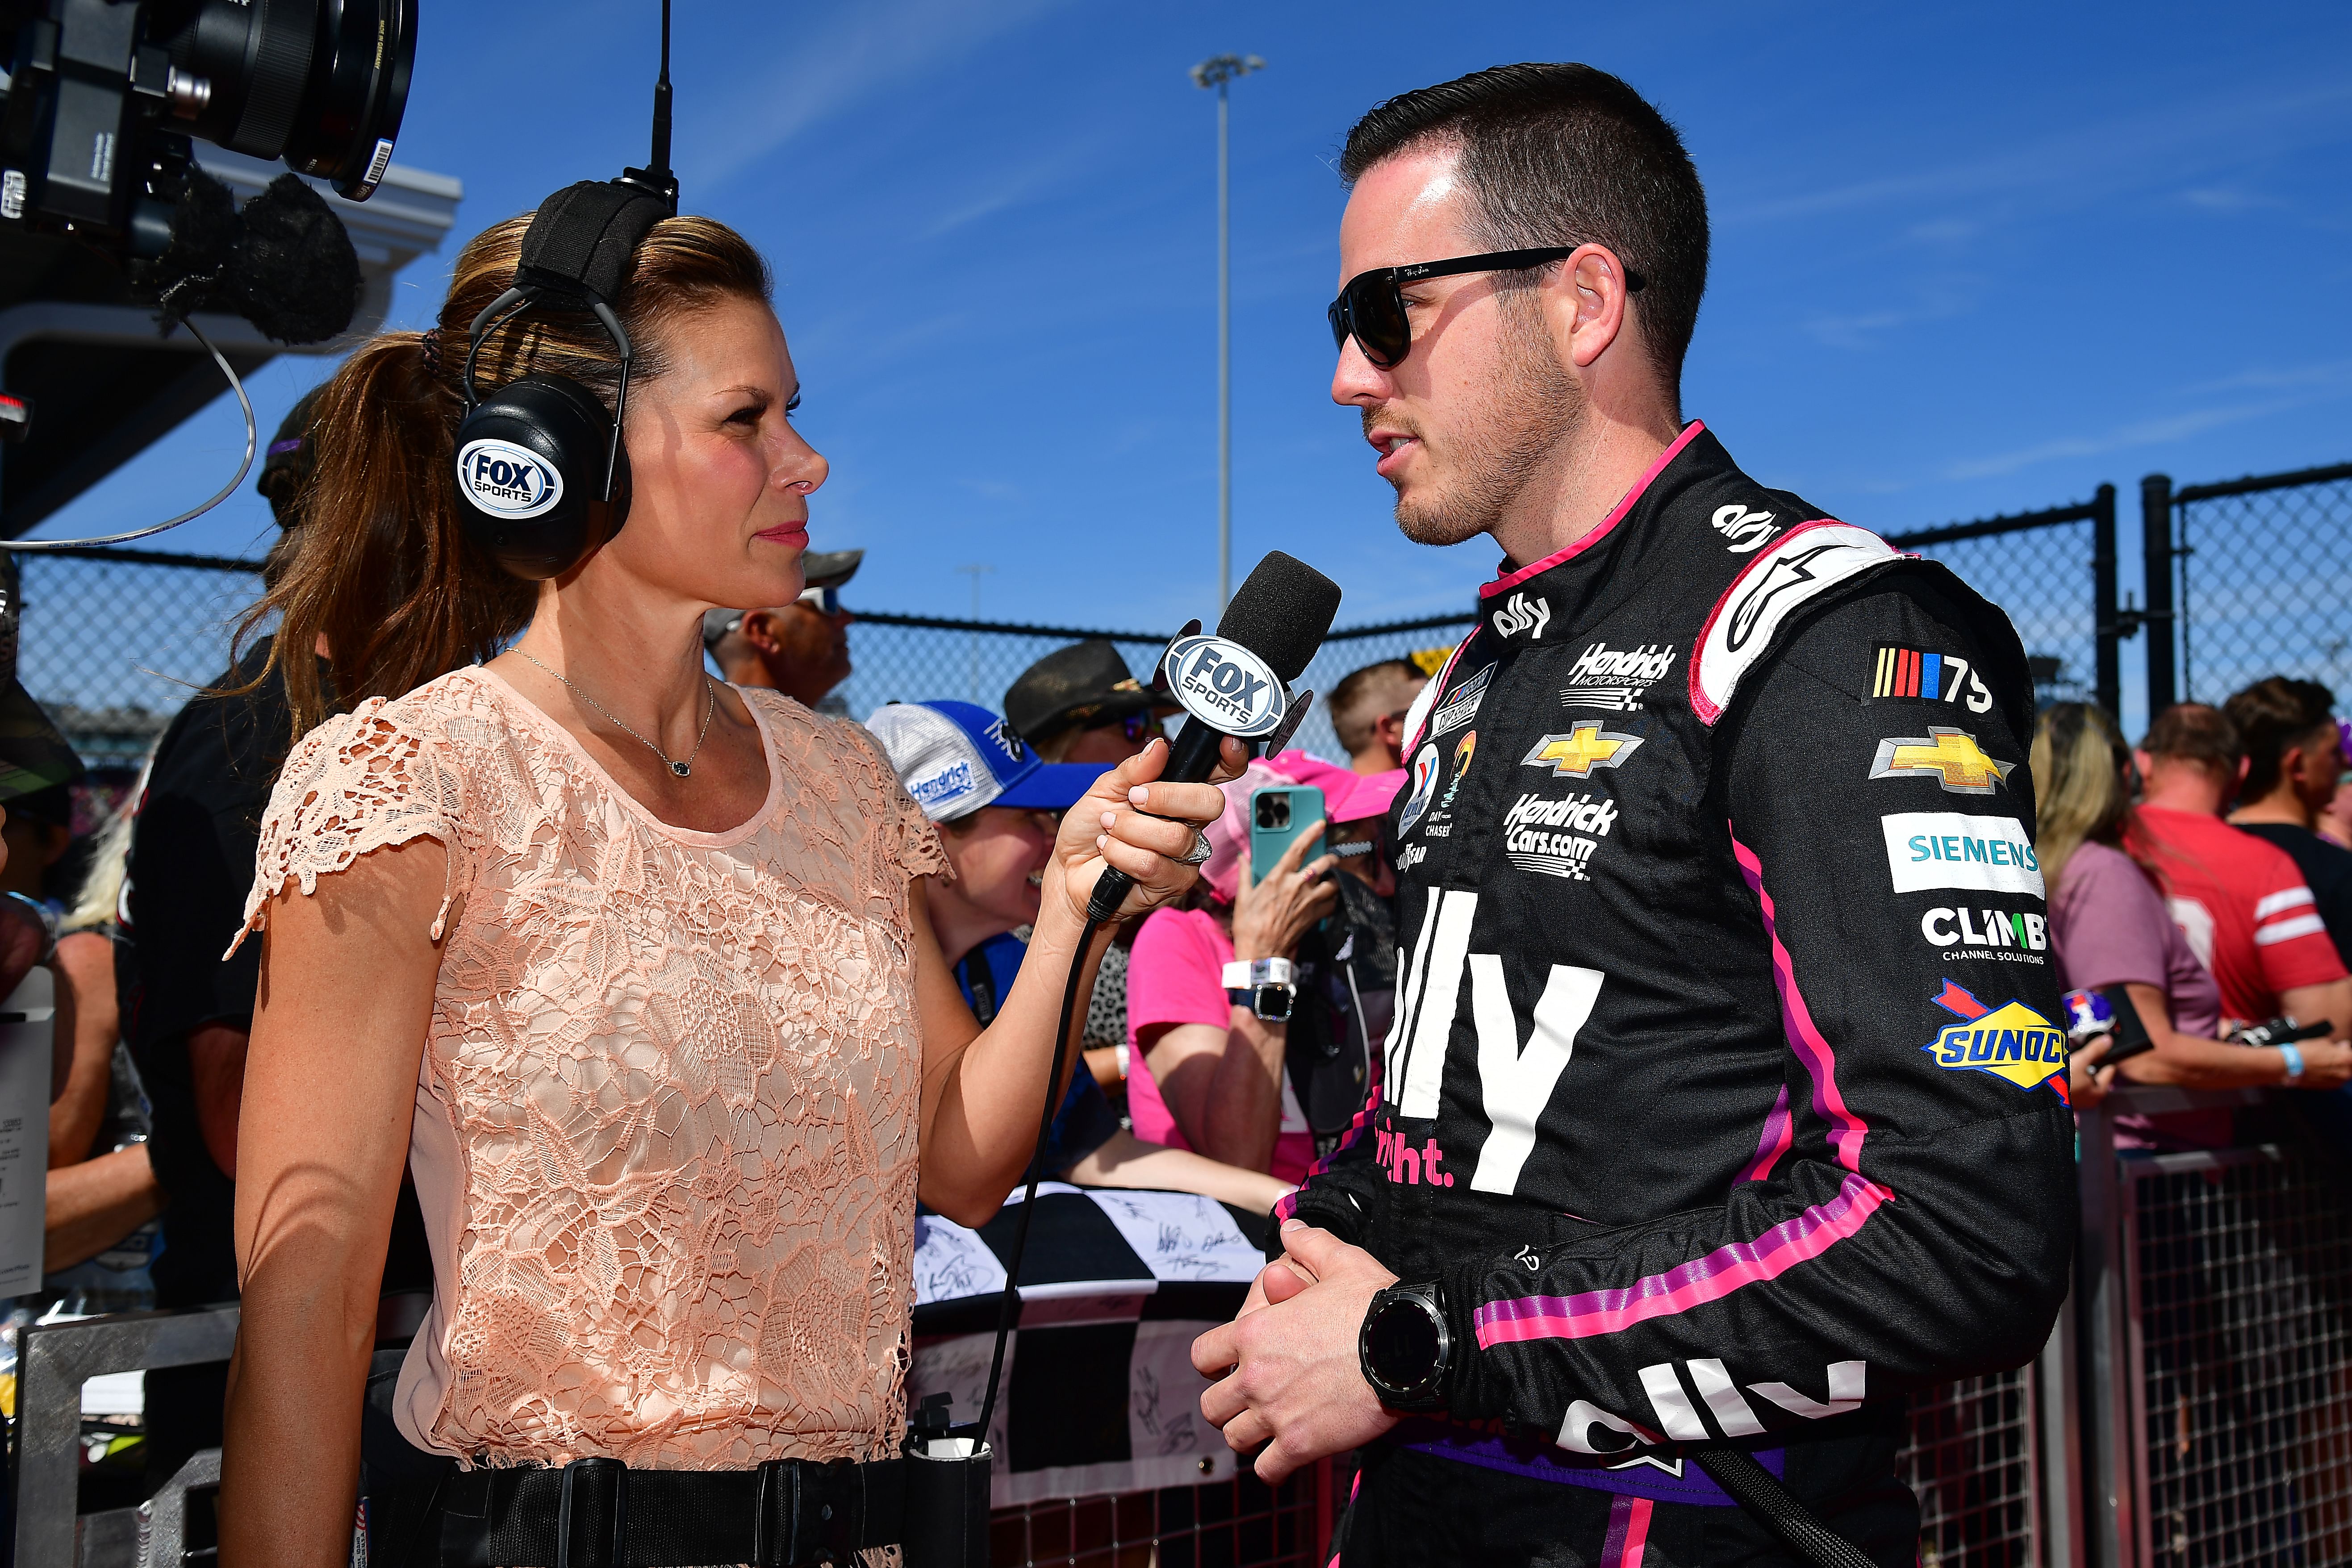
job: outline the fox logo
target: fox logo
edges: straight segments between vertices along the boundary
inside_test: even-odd
[[[1523,592],[1514,592],[1502,609],[1494,612],[1492,620],[1498,635],[1507,638],[1522,631],[1529,631],[1531,641],[1539,641],[1550,617],[1548,602],[1538,596],[1531,601]]]

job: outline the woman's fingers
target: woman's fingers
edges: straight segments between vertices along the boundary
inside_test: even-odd
[[[1127,789],[1125,803],[1151,815],[1191,821],[1197,826],[1214,821],[1225,810],[1225,795],[1213,784],[1146,782]]]
[[[1212,776],[1212,784],[1222,784],[1240,776],[1245,769],[1251,758],[1247,747],[1240,740],[1228,737],[1221,742],[1219,764]]]
[[[1191,851],[1198,831],[1189,821],[1170,821],[1133,810],[1104,810],[1100,817],[1102,830],[1127,843],[1174,859]]]
[[[1292,873],[1297,870],[1313,843],[1322,836],[1326,826],[1325,821],[1318,820],[1300,833],[1286,850],[1276,869],[1281,873]]]

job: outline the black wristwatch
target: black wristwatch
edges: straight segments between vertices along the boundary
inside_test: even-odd
[[[1440,1286],[1433,1282],[1398,1285],[1379,1291],[1372,1300],[1360,1333],[1360,1364],[1363,1376],[1384,1406],[1402,1411],[1433,1411],[1444,1407],[1444,1388],[1453,1349]]]
[[[1284,957],[1250,960],[1235,960],[1223,965],[1223,978],[1231,1005],[1247,1007],[1259,1020],[1268,1023],[1286,1023],[1291,1017],[1296,992],[1293,964]]]

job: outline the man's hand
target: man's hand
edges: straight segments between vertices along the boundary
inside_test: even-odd
[[[1381,1406],[1360,1373],[1358,1333],[1374,1294],[1398,1281],[1370,1253],[1294,1219],[1282,1228],[1287,1256],[1262,1272],[1237,1320],[1201,1336],[1192,1346],[1192,1364],[1205,1376],[1220,1379],[1201,1398],[1205,1417],[1223,1430],[1229,1448],[1244,1454],[1265,1444],[1253,1467],[1262,1480],[1274,1485],[1314,1459],[1356,1448],[1386,1432],[1400,1418]]]

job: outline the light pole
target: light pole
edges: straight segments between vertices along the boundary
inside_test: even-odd
[[[1228,83],[1236,78],[1265,68],[1262,57],[1226,54],[1213,57],[1190,68],[1190,74],[1197,88],[1216,89],[1218,110],[1219,471],[1218,599],[1221,611],[1230,597],[1231,538],[1231,325]]]

